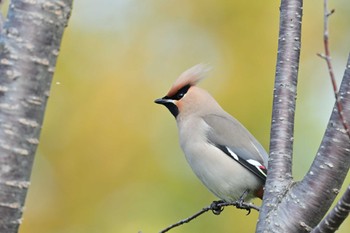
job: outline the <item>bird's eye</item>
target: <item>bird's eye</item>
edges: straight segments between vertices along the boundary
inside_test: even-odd
[[[186,94],[184,93],[178,93],[176,96],[177,100],[178,99],[184,98],[182,97]]]
[[[188,90],[189,90],[190,86],[191,85],[187,85],[182,88],[175,94],[174,99],[179,100],[184,97]]]

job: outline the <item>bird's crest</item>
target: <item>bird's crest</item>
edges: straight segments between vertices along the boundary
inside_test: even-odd
[[[197,84],[199,81],[206,77],[206,73],[210,70],[210,67],[206,65],[202,64],[198,64],[194,66],[183,72],[179,77],[174,83],[168,93],[167,96],[173,96],[179,90],[187,85],[193,86]]]

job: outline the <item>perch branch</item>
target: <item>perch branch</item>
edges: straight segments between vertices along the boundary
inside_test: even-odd
[[[212,204],[204,208],[191,216],[171,225],[168,227],[160,231],[160,233],[164,233],[176,227],[180,226],[193,220],[199,216],[210,210],[216,215],[218,215],[223,211],[223,207],[228,206],[235,206],[240,209],[244,209],[248,211],[247,216],[250,212],[252,208],[258,211],[261,209],[251,203],[247,203],[238,201],[234,202],[214,201]]]

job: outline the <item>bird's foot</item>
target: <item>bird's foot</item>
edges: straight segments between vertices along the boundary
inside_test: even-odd
[[[236,203],[237,203],[236,206],[236,208],[240,209],[244,209],[248,211],[246,215],[249,215],[251,212],[251,207],[244,202],[244,200],[247,196],[249,192],[248,188],[247,190],[245,190],[241,196]]]
[[[215,215],[219,215],[224,209],[224,207],[219,205],[220,204],[225,203],[225,201],[224,200],[221,200],[217,201],[213,201],[211,205],[210,204],[210,208]]]

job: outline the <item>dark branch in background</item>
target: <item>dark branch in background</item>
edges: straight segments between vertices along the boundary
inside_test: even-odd
[[[176,227],[180,226],[193,220],[199,216],[211,210],[214,214],[219,215],[223,210],[225,206],[235,206],[240,209],[243,209],[248,210],[247,216],[250,212],[252,208],[258,211],[261,210],[256,206],[250,203],[247,203],[238,201],[234,202],[215,201],[209,206],[205,207],[201,210],[193,215],[176,223],[175,223],[164,229],[160,231],[160,233],[164,233]]]
[[[349,215],[350,209],[350,186],[348,186],[347,189],[341,198],[336,205],[328,215],[319,223],[317,227],[312,230],[311,233],[331,233],[335,232],[347,217]]]
[[[332,64],[331,59],[329,44],[329,18],[335,11],[333,8],[330,12],[328,9],[328,0],[324,0],[324,33],[323,37],[324,43],[325,54],[317,54],[326,61],[329,72],[330,77],[333,89],[336,102],[337,109],[342,123],[345,130],[349,137],[350,139],[350,135],[349,126],[347,122],[344,117],[343,111],[343,107],[340,100],[338,92],[338,90],[334,73]]]
[[[263,205],[260,214],[257,228],[257,232],[269,231],[273,224],[276,232],[281,232],[278,227],[275,227],[273,218],[269,213],[275,208],[292,182],[292,161],[294,134],[294,123],[295,109],[297,90],[297,81],[299,66],[299,62],[301,43],[302,10],[303,4],[302,0],[281,0],[278,48],[274,89],[273,98],[273,105],[271,129],[270,152],[266,185],[265,188]],[[271,227],[267,226],[271,223]]]
[[[63,33],[70,15],[73,0],[38,0],[34,1],[12,0],[9,9],[5,23],[0,34],[0,151],[0,232],[17,233],[22,220],[22,214],[27,191],[30,184],[30,176],[36,150],[39,142],[39,138],[48,96]]]

